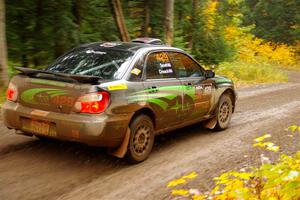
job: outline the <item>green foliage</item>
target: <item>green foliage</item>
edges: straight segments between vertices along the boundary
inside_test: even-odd
[[[285,45],[272,43],[279,42],[293,43],[299,40],[299,0],[273,0],[269,1],[257,0],[226,0],[222,1],[206,0],[176,0],[174,7],[174,37],[173,46],[181,48],[192,54],[202,64],[206,66],[220,65],[217,71],[243,83],[281,82],[286,80],[286,76],[281,72],[265,62],[254,64],[250,64],[243,59],[238,59],[242,56],[256,59],[256,55],[266,54],[274,60],[289,60],[292,57],[282,53],[288,51],[278,51],[276,55],[272,50]],[[40,0],[10,0],[6,2],[7,13],[7,35],[9,60],[19,66],[39,68],[47,65],[69,49],[84,43],[103,41],[116,41],[120,38],[109,1],[89,0],[64,0],[60,1],[50,0],[46,1]],[[164,2],[156,0],[139,1],[135,0],[121,0],[126,25],[131,38],[142,37],[147,33],[149,37],[164,38]],[[148,5],[149,15],[149,25],[146,31],[145,26],[145,17],[146,5]],[[250,34],[251,31],[260,37],[273,41],[267,44],[264,40],[256,40],[254,36]],[[299,69],[298,65],[289,64],[284,68],[293,69]],[[267,45],[254,45],[256,41],[261,41]],[[237,35],[232,34],[236,28]],[[264,47],[257,51],[257,47]]]
[[[249,172],[236,172],[234,171],[225,173],[215,179],[216,183],[216,186],[212,193],[213,199],[281,199],[285,200],[300,199],[300,152],[298,152],[294,155],[290,156],[283,154],[280,157],[279,161],[275,164],[264,164],[260,167]]]
[[[71,0],[57,1],[51,0],[47,1],[37,0],[20,1],[14,0],[6,1],[7,11],[7,27],[8,51],[10,60],[19,63],[25,67],[32,65],[36,67],[49,64],[53,59],[61,55],[67,50],[80,44],[89,42],[118,40],[117,30],[109,6],[108,1],[86,0]]]
[[[245,0],[246,4],[245,9],[244,8],[245,14],[244,23],[247,25],[251,24],[255,24],[255,28],[253,29],[253,33],[257,36],[274,42],[290,44],[294,44],[300,40],[300,16],[299,12],[300,8],[300,0],[271,0],[267,1],[263,0]]]

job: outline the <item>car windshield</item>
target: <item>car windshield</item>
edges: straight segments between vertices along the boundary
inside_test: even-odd
[[[111,49],[106,48],[92,49],[86,48],[80,47],[82,48],[77,48],[71,51],[59,58],[52,64],[46,68],[46,71],[57,72],[61,73],[81,75],[98,76],[101,78],[106,79],[113,80],[120,79],[120,74],[124,71],[126,67],[129,63],[134,53],[128,51]]]

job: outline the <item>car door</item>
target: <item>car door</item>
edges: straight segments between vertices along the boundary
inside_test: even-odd
[[[148,103],[150,104],[156,115],[158,129],[167,128],[173,125],[179,124],[181,117],[182,113],[183,91],[181,86],[181,82],[176,78],[176,75],[167,53],[159,51],[160,52],[153,52],[149,53],[146,59],[145,70],[145,77],[144,86],[147,93]]]
[[[211,105],[213,85],[211,80],[205,78],[205,71],[200,65],[187,55],[180,52],[172,52],[168,52],[169,57],[171,62],[174,67],[176,74],[182,85],[184,94],[183,99],[183,112],[182,116],[183,116],[185,120],[191,120],[203,117],[209,112]]]

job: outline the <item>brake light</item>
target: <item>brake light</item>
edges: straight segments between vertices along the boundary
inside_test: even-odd
[[[84,113],[97,114],[102,112],[105,111],[108,106],[109,102],[109,93],[105,92],[96,92],[98,93],[93,93],[84,95],[80,97],[79,97],[74,106],[76,112]]]
[[[9,100],[15,102],[17,101],[18,95],[18,91],[16,85],[13,83],[9,83],[9,84],[8,88],[6,92],[6,96],[7,100]]]

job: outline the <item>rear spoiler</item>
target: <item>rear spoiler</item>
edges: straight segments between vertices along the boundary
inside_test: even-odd
[[[85,83],[95,84],[100,83],[100,80],[104,80],[101,77],[95,76],[82,75],[70,74],[61,73],[48,71],[35,69],[20,67],[15,67],[16,70],[22,72],[20,73],[30,77],[40,78],[51,79],[51,76],[58,77],[65,79],[65,81],[70,82],[70,81],[74,82]],[[47,77],[39,75],[41,74],[52,75]]]

